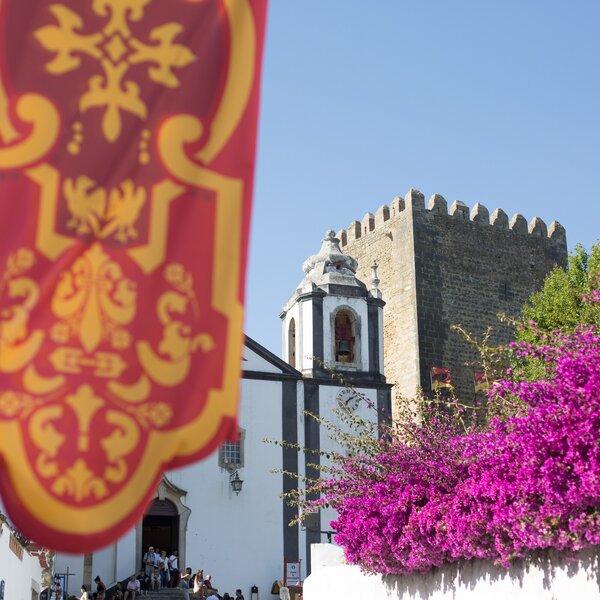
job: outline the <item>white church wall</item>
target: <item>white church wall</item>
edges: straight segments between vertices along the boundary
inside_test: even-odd
[[[340,427],[345,427],[340,418],[335,414],[334,410],[339,407],[337,396],[344,388],[340,386],[322,386],[320,392],[320,415],[325,417],[330,421]],[[368,402],[371,402],[376,407],[377,397],[377,393],[375,389],[356,388],[357,393],[360,393],[364,398],[353,413],[366,420],[373,421],[377,421],[377,414],[373,408],[369,408]],[[341,447],[338,443],[330,439],[325,428],[321,427],[319,436],[320,440],[320,449],[325,452],[332,451],[346,453],[346,449]],[[331,530],[330,522],[337,518],[337,512],[329,508],[321,511],[321,531],[327,531]],[[331,464],[322,456],[320,464]]]
[[[247,371],[257,371],[269,373],[281,373],[281,369],[280,369],[254,352],[246,346],[243,347],[243,369]]]
[[[183,502],[192,509],[187,526],[186,564],[179,567],[204,568],[205,575],[210,574],[221,593],[227,591],[232,595],[238,586],[249,597],[250,586],[257,585],[266,596],[273,582],[282,573],[283,551],[282,529],[283,519],[283,502],[278,496],[281,491],[281,476],[270,473],[271,469],[281,467],[282,448],[260,441],[264,438],[280,439],[282,418],[281,395],[281,382],[245,379],[242,383],[242,398],[239,421],[240,427],[245,430],[244,451],[244,466],[239,471],[240,478],[244,481],[241,493],[236,496],[229,483],[229,474],[218,466],[218,452],[198,464],[169,472],[168,477],[173,484],[189,491]]]
[[[111,583],[122,582],[134,573],[140,568],[141,558],[136,556],[136,533],[135,528],[133,528],[119,539],[116,545],[116,555],[114,577]]]
[[[349,600],[442,600],[450,598],[454,600],[507,600],[600,600],[600,582],[598,578],[598,564],[600,560],[600,547],[591,548],[569,556],[553,551],[527,561],[516,561],[508,570],[496,566],[490,561],[476,560],[446,565],[426,573],[384,577],[362,573],[359,567],[345,564],[343,550],[333,544],[313,544],[312,549],[312,573],[304,583],[303,600],[329,600],[334,597]]]
[[[360,361],[354,365],[357,370],[364,370],[368,369],[369,362],[368,347],[368,330],[367,305],[364,298],[358,298],[346,297],[342,299],[340,297],[327,295],[324,299],[323,306],[323,314],[325,315],[324,330],[324,358],[325,362],[331,365],[335,365],[335,358],[334,317],[339,308],[348,307],[357,315],[359,322],[360,332],[356,332],[355,348],[359,355]]]
[[[92,580],[98,575],[108,587],[125,580],[139,568],[139,560],[136,554],[136,538],[135,527],[127,532],[115,543],[93,553],[92,558],[91,569],[87,575],[84,570],[84,555],[58,553],[55,558],[55,573],[66,573],[68,568],[70,574],[69,581],[69,594],[79,596],[81,585],[84,584],[95,591],[95,585]]]
[[[84,582],[84,555],[76,555],[59,553],[55,555],[54,564],[54,573],[67,573],[67,567],[70,575],[68,585],[68,589],[69,595],[74,595],[79,596],[81,587]],[[90,580],[85,584],[90,586]],[[95,573],[91,578],[95,577]]]
[[[92,561],[92,579],[99,575],[105,585],[110,586],[115,583],[117,559],[117,544],[112,544],[94,553]]]
[[[12,541],[14,552],[11,548],[11,532],[6,523],[0,521],[0,582],[4,580],[4,600],[32,600],[34,591],[38,595],[41,590],[41,570],[39,559],[30,555],[24,547],[13,537]]]

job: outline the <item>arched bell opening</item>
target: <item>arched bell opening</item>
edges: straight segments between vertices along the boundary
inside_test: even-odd
[[[335,314],[334,325],[334,343],[335,361],[339,363],[348,363],[352,364],[356,362],[357,354],[357,320],[355,314],[351,311],[347,309],[341,309]]]

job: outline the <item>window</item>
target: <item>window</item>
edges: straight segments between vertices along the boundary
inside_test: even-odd
[[[9,548],[18,558],[21,562],[23,559],[23,547],[16,537],[12,532],[9,539]]]
[[[237,441],[229,440],[224,442],[219,449],[219,467],[231,471],[233,471],[244,466],[244,443],[245,431],[240,429],[239,433],[239,437]]]
[[[340,310],[335,317],[334,329],[335,337],[335,358],[336,362],[349,363],[355,362],[355,324],[356,320],[353,314],[348,310]]]

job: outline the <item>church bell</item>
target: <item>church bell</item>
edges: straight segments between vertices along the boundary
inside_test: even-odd
[[[348,340],[343,339],[339,341],[338,348],[338,354],[341,356],[346,356],[350,355],[350,348]]]

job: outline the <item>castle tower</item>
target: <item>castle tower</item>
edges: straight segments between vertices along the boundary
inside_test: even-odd
[[[389,206],[383,204],[375,214],[367,213],[361,222],[355,221],[345,230],[338,231],[342,249],[359,260],[358,277],[368,277],[368,265],[377,260],[382,291],[387,303],[384,317],[385,371],[387,379],[405,397],[413,397],[419,385],[427,393],[431,392],[432,369],[448,370],[452,384],[459,397],[472,402],[480,392],[475,389],[477,355],[461,335],[452,330],[451,325],[461,325],[480,339],[489,325],[494,328],[492,343],[506,343],[513,338],[513,329],[497,319],[498,312],[519,318],[524,304],[533,293],[541,289],[544,279],[555,265],[565,267],[567,259],[566,233],[561,224],[555,221],[548,226],[536,216],[528,224],[522,215],[516,213],[510,220],[504,211],[497,209],[490,214],[486,207],[478,203],[470,210],[463,202],[457,201],[448,208],[446,200],[440,195],[433,195],[426,207],[423,194],[411,189],[404,198],[397,196]]]
[[[376,265],[372,265],[370,290],[356,277],[357,261],[341,251],[339,240],[331,230],[326,232],[320,251],[306,260],[303,266],[305,277],[281,312],[283,353],[284,360],[308,377],[318,377],[328,375],[324,365],[342,373],[345,379],[350,382],[385,381],[383,374],[383,307]]]

